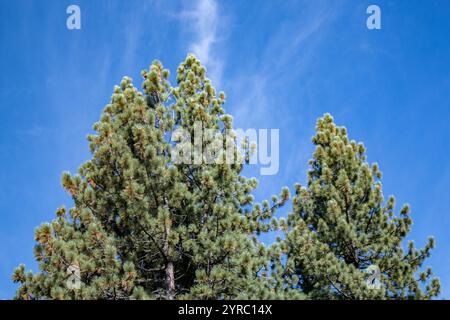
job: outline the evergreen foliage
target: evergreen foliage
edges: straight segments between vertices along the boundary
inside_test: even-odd
[[[254,204],[251,192],[257,185],[256,179],[247,179],[240,174],[244,161],[235,143],[232,151],[237,160],[232,163],[174,163],[171,151],[184,142],[171,141],[172,133],[181,128],[194,137],[195,126],[200,122],[203,129],[217,129],[223,137],[232,133],[232,117],[224,113],[225,94],[217,92],[206,75],[206,70],[194,56],[190,55],[178,68],[176,88],[168,84],[169,72],[157,61],[153,62],[148,70],[143,71],[143,93],[134,87],[130,78],[126,77],[115,88],[110,103],[106,106],[99,122],[93,126],[97,134],[88,137],[93,158],[80,167],[78,174],[63,173],[62,185],[72,195],[75,205],[68,220],[61,213],[51,225],[43,225],[36,231],[36,257],[40,266],[39,274],[25,273],[22,265],[16,270],[13,279],[21,283],[17,298],[90,298],[219,299],[277,297],[270,285],[270,276],[260,276],[267,267],[267,248],[258,241],[256,235],[271,230],[270,219],[274,210],[287,200],[286,193],[272,203]],[[82,288],[78,291],[63,287],[67,267],[75,262],[80,265]],[[194,159],[200,155],[194,148],[190,155]],[[206,135],[201,142],[205,147],[209,140]]]
[[[244,150],[238,150],[231,116],[224,112],[225,94],[217,92],[206,75],[206,70],[192,54],[178,67],[175,87],[169,83],[170,72],[158,61],[153,62],[148,70],[142,71],[142,91],[138,90],[127,76],[123,78],[94,128],[96,133],[88,136],[92,158],[80,167],[77,174],[63,173],[62,185],[72,197],[75,206],[67,213],[64,207],[58,208],[55,220],[38,228],[35,234],[35,256],[39,265],[39,273],[26,272],[22,264],[14,271],[13,281],[19,283],[16,299],[302,299],[306,295],[313,299],[429,299],[439,294],[440,286],[438,279],[432,279],[431,269],[420,270],[434,245],[432,237],[423,249],[416,249],[411,241],[405,250],[403,245],[412,223],[407,205],[402,208],[398,217],[394,213],[395,198],[391,197],[384,201],[381,185],[381,172],[376,164],[368,166],[363,145],[349,140],[346,130],[335,125],[331,116],[327,115],[317,121],[317,132],[313,139],[316,149],[310,164],[307,187],[296,185],[292,211],[287,220],[273,218],[274,212],[288,202],[290,195],[287,187],[270,201],[255,203],[252,194],[258,183],[256,179],[245,178],[241,173],[248,158],[250,147],[246,144]],[[374,264],[381,270],[380,289],[368,289],[366,269]],[[236,161],[205,161],[209,156],[202,151],[219,140],[217,159],[225,160],[226,154],[220,150],[230,151]],[[284,230],[285,237],[268,248],[259,241],[259,236],[274,230]],[[80,287],[75,289],[68,284],[71,267],[79,271]],[[203,129],[213,129],[220,136],[203,134],[200,141],[201,149],[189,147],[198,143],[198,125]],[[182,150],[182,158],[190,161],[178,162],[173,152]],[[181,129],[190,137],[185,141],[176,134]]]
[[[408,242],[407,248],[403,249],[404,240],[410,229],[412,221],[408,204],[402,207],[398,216],[394,214],[395,199],[391,195],[384,204],[381,181],[381,173],[376,163],[371,166],[367,163],[364,144],[349,140],[345,128],[336,126],[331,116],[327,114],[317,121],[316,134],[312,140],[316,147],[308,174],[308,183],[306,187],[296,186],[296,193],[293,199],[293,211],[289,216],[285,241],[279,245],[287,254],[286,270],[287,278],[295,278],[299,287],[312,298],[324,299],[429,299],[439,294],[440,286],[438,279],[431,279],[432,275],[431,269],[420,272],[421,267],[434,245],[434,241],[431,237],[423,249],[416,249],[412,241]],[[368,274],[364,271],[372,265],[380,269],[380,288],[368,288],[367,282]]]

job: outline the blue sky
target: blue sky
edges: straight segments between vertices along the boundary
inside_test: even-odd
[[[16,290],[10,279],[13,268],[23,261],[31,269],[37,268],[33,258],[34,228],[43,222],[53,219],[55,209],[62,204],[70,205],[70,199],[60,186],[61,171],[74,171],[90,156],[85,138],[111,96],[113,87],[125,75],[132,76],[137,86],[141,84],[139,73],[154,59],[160,59],[173,73],[188,52],[194,52],[207,66],[209,75],[227,95],[227,111],[235,117],[235,126],[242,128],[280,128],[280,170],[277,175],[259,177],[257,168],[249,168],[245,173],[259,178],[262,187],[256,192],[257,199],[263,199],[296,182],[305,183],[307,164],[313,149],[310,141],[317,117],[329,111],[338,124],[347,126],[351,138],[365,142],[370,162],[378,162],[383,172],[383,188],[386,196],[394,193],[399,205],[405,202],[411,203],[414,223],[410,238],[422,247],[428,235],[435,235],[437,247],[426,264],[432,266],[443,285],[442,297],[450,298],[450,276],[447,271],[450,263],[450,158],[450,130],[447,123],[450,117],[450,18],[450,1],[381,1],[333,1],[218,1],[212,0],[190,1],[36,1],[0,1],[0,168],[0,299],[11,298]],[[366,8],[371,4],[379,4],[382,14],[382,30],[366,29]],[[68,30],[66,8],[73,3],[81,7],[81,30]]]

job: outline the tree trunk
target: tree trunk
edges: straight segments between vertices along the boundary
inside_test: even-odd
[[[166,295],[168,300],[173,300],[175,297],[175,289],[174,270],[174,266],[172,261],[168,261],[165,268],[166,278]]]
[[[169,300],[173,300],[175,297],[175,285],[174,270],[174,266],[173,262],[170,257],[168,238],[170,233],[170,223],[166,222],[165,223],[165,237],[163,250],[167,260],[166,261],[165,267],[166,283],[166,298]]]

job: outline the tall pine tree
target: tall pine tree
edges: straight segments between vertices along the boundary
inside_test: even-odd
[[[169,84],[169,72],[157,61],[153,62],[148,70],[143,71],[143,93],[134,87],[130,78],[126,77],[115,88],[110,103],[106,106],[99,122],[94,125],[95,134],[88,137],[93,158],[80,167],[78,174],[63,173],[62,184],[71,195],[75,205],[69,216],[59,210],[57,220],[39,228],[36,233],[37,246],[35,252],[41,270],[38,274],[26,273],[21,265],[14,273],[13,280],[20,283],[17,298],[96,298],[117,299],[140,298],[167,299],[225,299],[258,297],[278,298],[287,296],[298,297],[297,292],[273,289],[274,281],[267,270],[267,249],[257,239],[257,235],[270,230],[273,211],[288,200],[286,191],[272,203],[254,204],[251,192],[257,185],[256,179],[248,179],[240,175],[245,160],[237,148],[232,129],[232,118],[224,112],[225,95],[217,92],[206,75],[206,70],[192,54],[178,67],[176,88]],[[206,161],[207,155],[202,151],[217,140],[221,158],[226,156],[220,149],[226,145],[237,161]],[[77,291],[64,285],[67,277],[67,268],[74,264],[79,267],[81,286]],[[183,150],[181,157],[188,161],[181,162],[174,160],[175,150]],[[215,135],[198,134],[199,129],[214,129]],[[175,133],[180,130],[189,138],[182,140]],[[232,143],[227,142],[226,137],[232,137]]]
[[[296,186],[296,193],[293,199],[293,211],[289,216],[285,240],[276,246],[287,254],[284,277],[311,297],[321,299],[429,299],[439,294],[440,286],[438,279],[431,279],[432,273],[429,268],[422,271],[421,267],[434,245],[434,241],[431,237],[423,249],[416,249],[411,240],[404,249],[404,239],[409,233],[412,222],[408,205],[403,206],[398,216],[394,214],[394,196],[384,201],[381,182],[381,173],[377,164],[369,165],[366,160],[365,149],[362,143],[350,141],[345,128],[336,126],[331,116],[327,114],[317,121],[316,134],[312,140],[316,147],[308,174],[308,183],[306,187]],[[379,271],[379,287],[368,282],[369,273],[365,270]]]

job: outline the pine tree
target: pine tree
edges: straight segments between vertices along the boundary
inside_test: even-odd
[[[153,62],[148,70],[143,71],[143,93],[134,87],[131,78],[125,77],[115,89],[110,102],[105,108],[99,122],[94,125],[95,134],[88,136],[92,158],[80,167],[77,174],[63,173],[62,185],[72,196],[74,205],[68,217],[60,211],[56,220],[40,228],[36,233],[37,244],[35,253],[40,269],[39,274],[25,273],[23,265],[14,272],[13,280],[21,284],[16,298],[92,298],[115,299],[143,298],[162,299],[224,299],[261,297],[280,298],[288,295],[299,296],[297,292],[286,293],[283,288],[273,289],[274,281],[267,269],[267,248],[258,241],[257,235],[272,229],[271,218],[274,211],[289,199],[285,191],[271,203],[255,204],[251,193],[257,185],[256,179],[246,179],[241,174],[246,157],[238,150],[232,128],[232,117],[224,113],[225,94],[217,92],[206,75],[206,70],[192,54],[177,69],[177,87],[172,87],[169,82],[169,71],[158,61]],[[75,263],[79,268],[82,287],[76,292],[63,285],[67,279],[67,267]],[[217,144],[219,156],[207,163],[203,151],[211,144]],[[216,159],[225,159],[224,145],[236,159],[230,163]],[[198,143],[198,129],[214,129],[215,134],[202,134]],[[177,134],[180,130],[190,138],[182,140]],[[176,150],[183,150],[178,155],[186,161],[178,162]],[[190,148],[195,142],[200,148]]]
[[[376,163],[371,166],[367,163],[364,144],[349,140],[345,127],[336,127],[330,114],[326,115],[317,121],[316,134],[312,140],[316,148],[310,164],[307,187],[296,186],[296,193],[293,199],[293,211],[289,216],[286,232],[286,239],[277,245],[277,249],[286,253],[284,277],[312,298],[327,299],[429,299],[439,294],[440,284],[436,278],[432,278],[431,268],[421,271],[425,259],[430,256],[430,251],[435,245],[432,237],[423,249],[416,249],[411,240],[404,250],[404,239],[409,233],[412,222],[408,205],[403,206],[398,216],[394,214],[394,196],[384,201],[381,184],[381,173]],[[379,268],[381,286],[372,288],[368,286],[366,269],[371,267]]]

